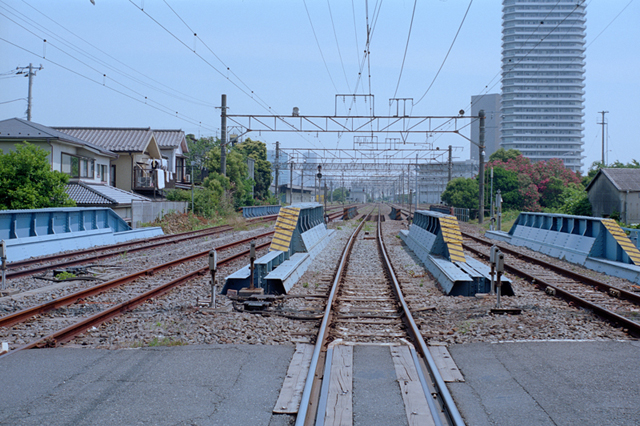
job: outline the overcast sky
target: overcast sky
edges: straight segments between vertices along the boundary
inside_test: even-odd
[[[362,0],[305,0],[259,0],[95,0],[95,6],[88,0],[0,0],[0,119],[26,117],[28,78],[14,75],[16,67],[41,66],[33,83],[32,121],[51,126],[95,126],[177,128],[202,136],[216,135],[220,127],[220,94],[227,94],[230,114],[290,114],[295,105],[303,115],[334,115],[335,93],[354,93],[366,40],[366,2]],[[441,73],[427,92],[449,49],[469,4],[468,0],[420,0],[417,5],[406,58],[396,97],[422,99],[413,109],[413,115],[456,115],[461,108],[468,111],[471,95],[500,92],[501,0],[473,0],[469,12]],[[585,127],[585,168],[601,157],[601,131],[599,110],[609,111],[609,162],[640,159],[640,146],[637,135],[640,92],[640,0],[587,0],[587,29]],[[365,64],[357,92],[375,94],[377,115],[388,115],[388,101],[396,92],[414,4],[411,0],[368,1],[368,15],[372,31],[370,47],[370,80]],[[264,133],[248,135],[266,142],[271,149],[277,139],[284,147],[353,148],[353,138],[347,134],[338,143],[336,134],[286,134]],[[459,135],[437,137],[434,146],[454,145],[458,159],[469,159],[469,143]]]

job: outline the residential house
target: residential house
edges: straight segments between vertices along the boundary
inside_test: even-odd
[[[166,164],[162,165],[162,154],[153,130],[149,128],[111,128],[89,127],[55,127],[60,131],[118,154],[118,158],[112,160],[110,165],[111,185],[125,191],[134,191],[147,196],[155,195],[156,191],[165,187],[166,179]]]
[[[592,208],[592,215],[595,217],[609,217],[615,214],[619,214],[621,221],[628,224],[633,224],[640,223],[640,169],[634,168],[605,168],[600,170],[589,184],[586,189]]]
[[[163,159],[167,160],[166,170],[169,175],[167,186],[171,188],[176,187],[176,188],[189,189],[191,184],[190,173],[190,165],[187,165],[185,154],[188,153],[188,147],[184,132],[181,130],[153,130],[154,135],[161,152]]]
[[[109,181],[110,163],[117,159],[118,155],[102,147],[90,143],[74,136],[59,131],[53,128],[29,121],[17,118],[0,121],[0,147],[3,151],[14,150],[16,144],[25,141],[35,145],[49,152],[49,159],[52,169],[69,174],[71,179],[79,180],[93,184],[107,183]]]
[[[110,175],[112,162],[117,161],[118,155],[111,151],[50,127],[17,118],[0,121],[0,148],[4,152],[15,149],[16,143],[27,142],[33,144],[49,152],[48,158],[51,164],[51,169],[68,174],[70,178],[66,191],[79,207],[107,207],[112,209],[120,216],[126,219],[131,217],[131,204],[135,201],[150,201],[148,198],[112,187],[109,183],[111,179]]]

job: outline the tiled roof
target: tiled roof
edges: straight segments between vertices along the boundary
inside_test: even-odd
[[[87,141],[94,144],[115,152],[130,151],[143,152],[149,143],[153,134],[150,128],[108,128],[86,127],[55,127],[55,129],[70,135]]]
[[[70,183],[66,185],[65,190],[70,197],[70,198],[74,200],[78,206],[86,205],[90,205],[94,206],[98,205],[109,206],[114,206],[118,203],[112,199],[92,190],[82,183]]]
[[[640,191],[640,169],[636,168],[609,168],[607,169],[601,169],[600,172],[607,176],[609,179],[619,191],[628,191],[635,192]]]
[[[118,156],[104,147],[95,145],[89,141],[67,133],[57,130],[53,128],[29,121],[17,118],[14,118],[0,121],[0,138],[5,140],[9,139],[22,141],[23,140],[48,139],[56,139],[77,146],[83,146],[91,150],[96,151],[104,155],[112,157]]]
[[[66,191],[69,195],[79,206],[84,205],[90,205],[94,206],[98,205],[111,206],[115,206],[121,204],[131,204],[132,201],[150,201],[148,198],[132,193],[113,187],[107,185],[95,184],[89,184],[81,182],[67,184]]]
[[[186,144],[186,140],[185,136],[184,131],[180,130],[155,130],[154,128],[153,132],[159,147],[164,148],[176,148],[183,145],[183,151],[187,153]]]

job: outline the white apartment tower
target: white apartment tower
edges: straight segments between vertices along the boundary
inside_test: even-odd
[[[501,108],[502,117],[501,146],[505,149],[516,149],[534,162],[554,158],[561,158],[567,167],[574,171],[580,171],[583,166],[583,152],[585,39],[586,21],[584,0],[503,0],[502,73],[502,85]]]

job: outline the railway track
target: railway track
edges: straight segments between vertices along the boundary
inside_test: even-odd
[[[0,339],[9,342],[11,351],[3,356],[11,355],[19,350],[45,346],[51,347],[71,340],[88,329],[99,325],[132,309],[150,299],[159,297],[172,289],[208,272],[208,265],[202,268],[202,259],[209,254],[209,250],[181,258],[91,287],[68,295],[62,296],[51,301],[0,317]],[[218,266],[224,266],[249,254],[249,250],[237,250],[238,246],[247,244],[255,238],[258,242],[256,250],[266,249],[269,245],[272,232],[268,232],[258,236],[237,241],[216,248],[224,258],[218,262]],[[159,280],[152,277],[159,271],[166,271]],[[36,337],[27,344],[15,344],[19,340],[26,340]],[[50,330],[50,334],[42,335],[42,330]],[[60,324],[65,325],[61,330]]]
[[[563,298],[572,304],[588,309],[604,319],[620,326],[633,335],[640,336],[640,295],[573,271],[535,257],[529,256],[512,247],[462,232],[463,237],[467,240],[462,244],[464,249],[485,259],[489,259],[489,248],[495,244],[505,255],[505,269],[509,272],[524,278],[549,295]]]
[[[351,378],[353,373],[352,364],[360,362],[354,356],[354,345],[375,345],[390,350],[393,365],[375,366],[387,371],[397,371],[407,417],[417,424],[464,424],[442,379],[407,305],[385,249],[381,233],[381,214],[375,223],[368,222],[365,218],[356,229],[348,242],[337,270],[328,298],[296,420],[296,425],[328,424],[338,419],[350,419],[353,413]],[[426,375],[419,358],[419,353],[427,367]],[[376,228],[375,237],[370,233],[372,227]],[[381,395],[381,404],[388,395]]]
[[[10,263],[8,265],[7,279],[17,278],[45,272],[57,268],[64,268],[91,263],[118,256],[124,252],[131,253],[148,250],[197,238],[203,238],[217,235],[234,230],[233,226],[224,225],[205,229],[155,237],[142,241],[134,241],[58,254],[36,258],[32,258]],[[246,220],[251,225],[276,221],[277,215],[272,215]]]

